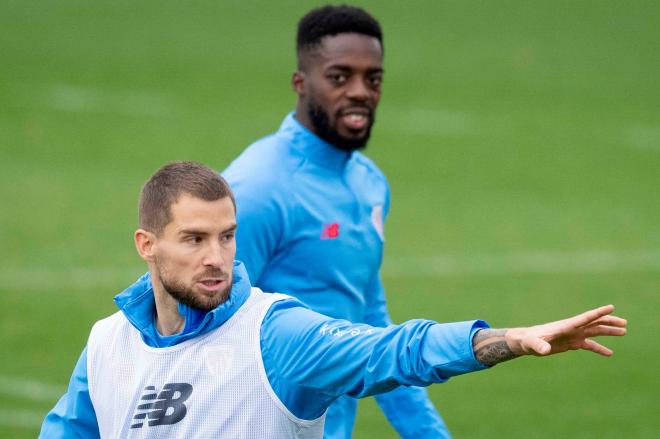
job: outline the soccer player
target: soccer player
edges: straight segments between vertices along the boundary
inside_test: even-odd
[[[382,328],[335,319],[313,312],[288,295],[263,293],[252,286],[242,264],[234,259],[236,222],[234,199],[226,181],[210,168],[191,162],[175,162],[160,169],[144,184],[139,201],[139,229],[133,234],[137,251],[150,271],[114,299],[120,310],[95,324],[71,378],[68,390],[43,422],[40,438],[252,438],[256,439],[321,438],[326,410],[333,400],[343,395],[362,397],[387,391],[401,385],[425,385],[442,382],[455,375],[479,370],[522,355],[548,355],[581,348],[609,357],[612,351],[589,338],[601,335],[625,335],[626,320],[610,315],[614,306],[604,306],[565,320],[527,328],[493,329],[480,320],[446,324],[417,320]]]
[[[358,151],[367,145],[380,97],[383,74],[383,45],[380,24],[361,8],[346,6],[327,6],[311,11],[299,21],[297,37],[297,71],[293,74],[292,85],[297,97],[295,112],[288,115],[277,132],[251,145],[223,173],[235,194],[238,207],[238,258],[244,262],[252,283],[265,291],[283,291],[298,298],[317,312],[334,317],[384,327],[391,324],[379,271],[383,252],[383,227],[389,206],[389,188],[385,177],[373,162]],[[402,387],[392,392],[376,396],[376,400],[391,424],[403,438],[449,438],[449,431],[423,388]],[[347,439],[351,437],[358,402],[348,396],[334,402],[327,415],[324,439]]]

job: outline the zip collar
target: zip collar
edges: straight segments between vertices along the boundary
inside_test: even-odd
[[[133,326],[139,331],[144,342],[151,347],[163,347],[172,346],[194,337],[199,336],[217,328],[233,316],[236,311],[244,304],[250,294],[251,286],[249,278],[244,266],[240,261],[234,261],[232,288],[228,299],[217,307],[210,311],[201,311],[179,303],[178,308],[179,313],[185,320],[184,328],[180,333],[170,336],[163,336],[158,333],[155,324],[156,313],[154,296],[150,273],[143,274],[137,281],[115,297],[114,302]]]
[[[291,147],[308,160],[321,167],[341,173],[352,156],[352,152],[344,151],[323,140],[299,122],[295,117],[295,113],[291,112],[285,118],[280,127],[279,132],[286,134],[292,138]]]

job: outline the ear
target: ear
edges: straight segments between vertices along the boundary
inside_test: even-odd
[[[305,93],[305,73],[300,71],[295,71],[292,76],[291,82],[293,91],[300,96],[303,96]]]
[[[147,231],[143,229],[137,229],[134,234],[134,240],[137,252],[141,258],[147,262],[153,261],[154,257],[154,248],[156,240],[156,236],[151,232]]]

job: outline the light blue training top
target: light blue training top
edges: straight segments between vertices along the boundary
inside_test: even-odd
[[[327,143],[299,123],[292,112],[284,120],[278,131],[250,145],[222,174],[231,186],[237,205],[237,258],[244,263],[253,284],[264,291],[293,295],[315,311],[333,317],[385,327],[391,323],[386,307],[385,296],[379,273],[383,254],[383,225],[389,211],[389,188],[384,175],[371,160],[359,152],[346,152]]]

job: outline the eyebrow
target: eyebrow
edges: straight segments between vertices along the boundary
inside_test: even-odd
[[[347,72],[353,71],[354,70],[351,66],[340,64],[334,64],[334,65],[327,66],[326,71],[331,70],[339,70]],[[374,67],[376,68],[371,68],[367,69],[368,74],[369,73],[384,73],[384,69],[381,67]]]
[[[208,233],[204,231],[195,229],[182,229],[178,231],[179,236],[180,235],[200,235],[204,236],[208,235]]]
[[[231,232],[236,231],[237,227],[237,225],[235,222],[234,224],[223,231],[223,233]]]
[[[180,235],[194,235],[207,236],[209,233],[206,231],[195,229],[182,229],[178,231],[179,236]],[[235,231],[237,228],[237,224],[232,224],[232,225],[221,231],[221,233],[226,233]]]

